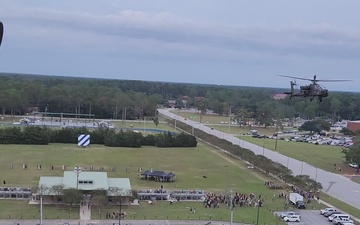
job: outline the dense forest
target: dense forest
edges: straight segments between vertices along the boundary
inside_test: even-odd
[[[23,115],[34,107],[38,107],[39,111],[57,113],[95,114],[95,118],[109,118],[122,119],[126,112],[126,119],[141,119],[145,117],[154,117],[158,106],[167,106],[168,100],[176,100],[175,107],[196,108],[204,112],[208,109],[220,114],[228,115],[230,110],[237,120],[255,119],[264,125],[270,123],[275,119],[301,117],[307,119],[318,117],[324,117],[336,120],[343,119],[360,120],[360,93],[333,92],[320,103],[316,100],[312,101],[302,98],[275,100],[272,96],[277,93],[281,93],[286,90],[271,88],[264,88],[233,86],[194,84],[107,79],[83,78],[0,73],[0,109],[2,114],[17,115]]]

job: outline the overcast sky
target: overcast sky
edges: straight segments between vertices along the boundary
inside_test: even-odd
[[[348,91],[359,91],[360,81],[358,74],[360,70],[360,0],[304,0],[300,1],[278,0],[225,0],[130,0],[126,1],[118,0],[63,0],[59,1],[39,0],[24,1],[16,0],[0,0],[0,19],[4,24],[4,36],[0,51],[0,72],[24,73],[50,75],[179,82],[268,87],[289,87],[289,79],[275,76],[279,74],[311,78],[316,74],[318,79],[351,79],[352,82],[320,83],[331,90]],[[298,80],[299,85],[308,83]]]

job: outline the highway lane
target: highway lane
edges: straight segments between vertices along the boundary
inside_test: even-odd
[[[248,149],[252,151],[256,154],[264,154],[268,158],[285,166],[292,170],[293,175],[309,175],[309,176],[322,184],[324,192],[348,204],[360,209],[360,185],[341,175],[322,170],[306,163],[289,157],[263,147],[245,141],[241,139],[237,138],[230,134],[227,134],[217,130],[212,130],[208,127],[202,124],[193,121],[187,120],[180,116],[172,113],[167,109],[158,109],[159,113],[171,118],[187,123],[189,125],[220,138],[225,139],[235,144]]]

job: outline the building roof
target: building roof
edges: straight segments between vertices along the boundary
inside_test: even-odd
[[[81,190],[94,190],[101,189],[108,190],[108,182],[107,173],[105,172],[80,172],[78,178],[79,183],[78,188]],[[73,171],[65,171],[64,174],[63,183],[66,188],[77,188],[77,174]]]
[[[102,189],[104,190],[108,190],[108,195],[112,195],[109,190],[117,188],[122,190],[122,195],[124,195],[131,192],[131,186],[129,178],[107,178],[107,172],[81,172],[77,175],[74,171],[64,171],[63,177],[40,176],[39,187],[45,187],[46,191],[42,194],[49,195],[56,195],[52,189],[52,187],[57,185],[62,186],[66,189],[73,188],[81,190],[98,190]],[[76,184],[78,180],[78,185]]]
[[[108,194],[109,196],[113,196],[117,195],[113,192],[111,191],[117,188],[119,188],[120,192],[122,196],[128,196],[132,194],[128,192],[131,191],[131,186],[128,178],[108,178],[108,183],[109,189]]]

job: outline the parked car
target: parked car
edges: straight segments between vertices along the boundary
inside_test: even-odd
[[[320,212],[321,215],[323,215],[328,212],[335,212],[338,210],[334,208],[324,208],[326,209],[321,209]]]
[[[330,216],[329,215],[328,219],[331,223],[334,219],[342,218],[341,219],[347,218],[348,219],[350,219],[350,216],[347,214],[334,214]]]
[[[299,213],[296,213],[292,211],[288,211],[283,213],[280,215],[281,220],[282,219],[285,217],[295,215],[299,215]]]
[[[343,213],[338,211],[334,211],[332,212],[325,212],[323,215],[326,217],[328,217],[335,214],[341,214]]]
[[[353,163],[349,163],[349,166],[353,168],[358,168],[358,164]]]
[[[332,220],[333,224],[339,225],[343,222],[352,223],[355,222],[349,218],[336,218]]]
[[[338,224],[343,225],[356,225],[354,223],[348,222],[341,222]]]
[[[301,219],[300,215],[290,215],[285,217],[282,219],[286,222],[300,222],[301,220]]]

